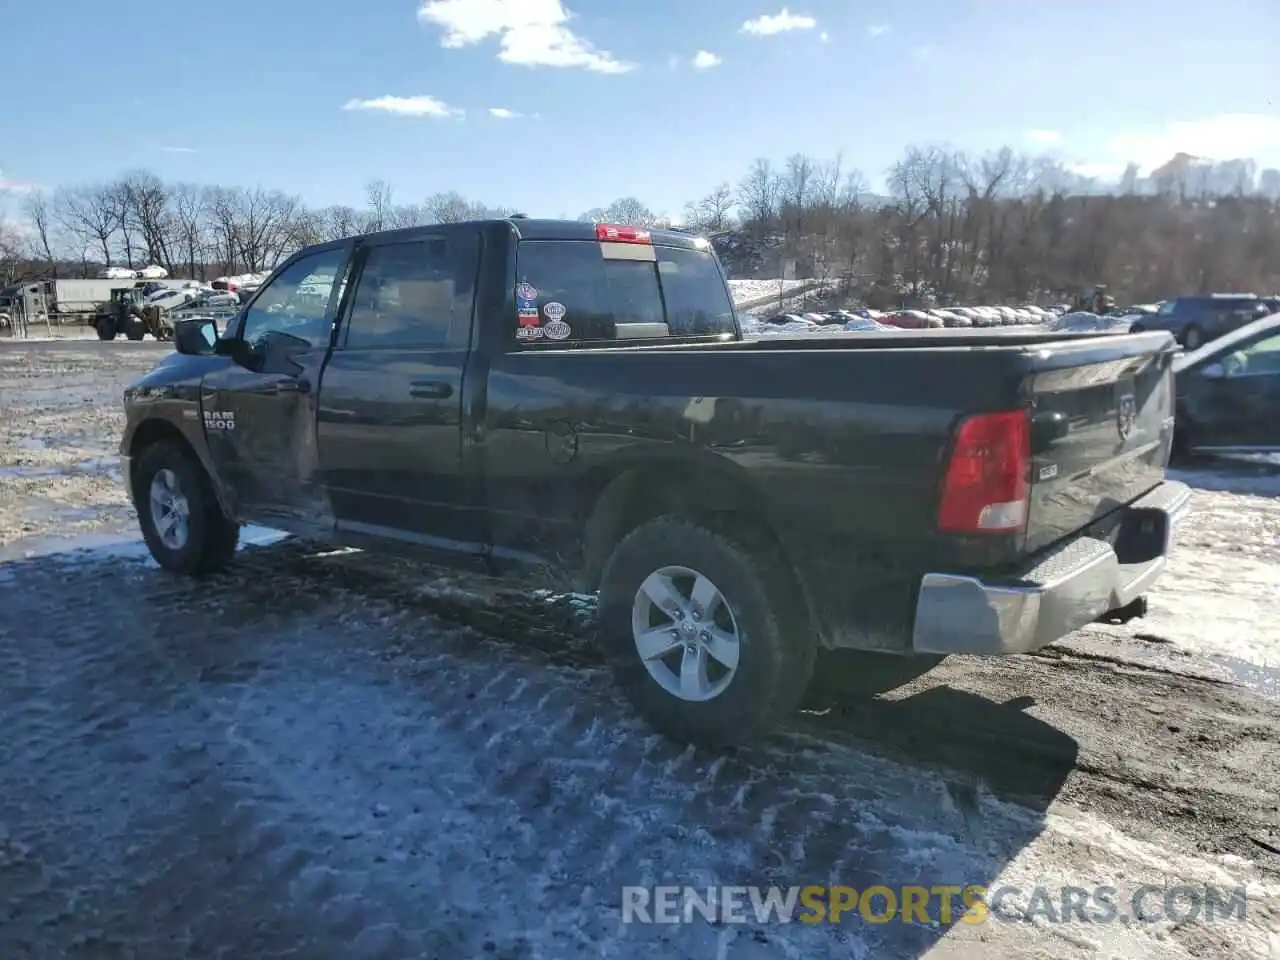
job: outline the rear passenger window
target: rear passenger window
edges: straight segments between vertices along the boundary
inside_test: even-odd
[[[369,248],[350,304],[346,349],[444,346],[452,342],[455,331],[469,330],[479,243],[466,236],[458,238],[433,238]]]
[[[732,305],[719,270],[709,252],[655,246],[657,260],[605,258],[599,243],[587,241],[527,241],[520,242],[517,255],[516,317],[513,324],[514,338],[520,342],[604,342],[728,333],[734,332]]]

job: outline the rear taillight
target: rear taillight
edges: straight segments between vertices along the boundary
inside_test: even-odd
[[[1023,529],[1026,525],[1030,488],[1030,424],[1027,410],[969,416],[962,421],[957,431],[943,482],[938,520],[939,530],[946,533],[977,534],[1011,533]]]

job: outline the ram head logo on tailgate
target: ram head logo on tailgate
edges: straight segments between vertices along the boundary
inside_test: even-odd
[[[1137,420],[1137,408],[1135,394],[1127,393],[1118,397],[1117,408],[1117,424],[1121,439],[1127,439],[1133,431]]]

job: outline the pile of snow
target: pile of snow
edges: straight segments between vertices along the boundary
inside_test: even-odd
[[[776,337],[788,337],[800,334],[815,336],[829,336],[855,334],[862,335],[872,335],[888,332],[897,332],[895,328],[877,324],[866,319],[851,320],[842,324],[838,323],[821,325],[814,321],[799,319],[780,324],[763,323],[758,317],[747,314],[739,317],[744,339],[758,339]]]
[[[768,297],[784,297],[789,292],[813,283],[811,280],[783,280],[779,279],[755,280],[728,280],[731,294],[735,304],[749,303]]]
[[[135,279],[152,280],[168,279],[168,271],[163,267],[152,264],[138,270],[120,267],[110,267],[100,273],[98,279],[117,280]]]

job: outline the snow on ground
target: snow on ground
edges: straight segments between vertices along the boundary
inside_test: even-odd
[[[1275,710],[1258,697],[1194,680],[1223,656],[1272,667],[1279,663],[1280,470],[1204,468],[1173,473],[1196,488],[1195,504],[1144,621],[1090,628],[1045,656],[942,664],[929,686],[856,703],[847,722],[812,713],[757,750],[720,758],[666,744],[640,723],[587,652],[589,635],[553,618],[560,597],[483,604],[483,588],[355,551],[313,550],[256,529],[230,572],[198,583],[162,575],[140,546],[111,456],[119,432],[119,389],[159,355],[63,345],[0,357],[0,721],[0,956],[277,956],[368,958],[492,956],[514,960],[680,956],[751,960],[848,958],[1206,960],[1280,957],[1277,871],[1262,816],[1275,820]],[[961,884],[1019,888],[1015,912],[1034,886],[1052,889],[1113,885],[1122,915],[1139,885],[1249,887],[1244,922],[1029,923],[1003,919],[972,926],[750,924],[637,927],[620,924],[621,885],[730,883]],[[977,762],[1013,768],[1020,798],[1038,770],[1048,769],[1045,804],[1017,798]],[[1171,652],[1164,673],[1135,669],[1127,658],[1146,648]],[[576,619],[588,598],[569,598]]]
[[[1267,668],[1280,669],[1280,565],[1276,562],[1280,535],[1280,471],[1241,476],[1203,470],[1171,471],[1171,475],[1197,489],[1193,512],[1176,533],[1175,546],[1158,587],[1160,601],[1142,622],[1142,630],[1165,638],[1180,647],[1199,654],[1228,656]]]
[[[787,292],[812,284],[813,280],[751,279],[735,279],[728,282],[734,302],[739,304],[753,302],[764,298],[784,296]]]

